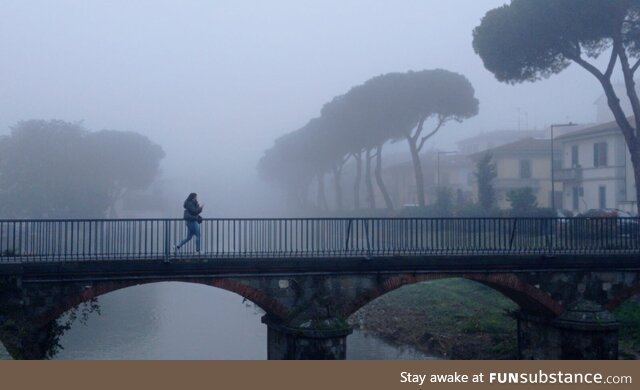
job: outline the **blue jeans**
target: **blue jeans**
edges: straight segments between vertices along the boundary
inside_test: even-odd
[[[185,244],[190,241],[193,236],[197,237],[196,238],[196,251],[200,252],[200,244],[201,240],[200,225],[195,221],[186,221],[186,225],[188,230],[188,236],[178,244],[178,248],[182,247]]]

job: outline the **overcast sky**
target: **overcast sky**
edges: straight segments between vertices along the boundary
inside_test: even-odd
[[[471,49],[472,31],[486,11],[506,3],[501,0],[368,0],[276,1],[99,0],[53,1],[3,0],[0,4],[0,133],[9,133],[8,127],[20,120],[43,119],[83,120],[87,128],[139,131],[163,146],[168,155],[162,165],[165,178],[200,179],[202,190],[216,193],[203,196],[223,207],[234,208],[248,201],[247,189],[253,185],[256,162],[276,137],[303,126],[327,101],[374,76],[390,72],[442,68],[461,73],[472,82],[480,103],[480,114],[462,124],[449,124],[428,147],[451,148],[454,141],[483,131],[517,128],[520,109],[520,127],[541,128],[549,123],[571,121],[582,123],[595,120],[595,100],[602,93],[592,76],[577,66],[542,82],[514,86],[498,83]]]

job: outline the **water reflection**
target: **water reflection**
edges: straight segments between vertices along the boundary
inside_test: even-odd
[[[426,355],[422,352],[414,348],[407,346],[399,346],[393,345],[374,335],[368,332],[360,330],[356,330],[347,338],[347,359],[360,360],[416,360],[435,359]]]
[[[59,352],[55,359],[266,359],[267,327],[261,323],[262,310],[233,293],[203,285],[167,282],[133,287],[113,292],[99,298],[101,315],[92,314],[88,319],[86,325],[76,324],[62,336],[61,343],[64,349]],[[414,349],[395,347],[372,335],[356,330],[348,339],[348,359],[425,359],[429,357]]]

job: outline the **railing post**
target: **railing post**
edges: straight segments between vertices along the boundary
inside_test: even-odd
[[[511,251],[512,250],[513,242],[515,238],[515,234],[517,225],[517,218],[514,218],[513,223],[513,227],[510,236],[509,247],[509,251]]]
[[[365,227],[364,225],[366,238],[367,248],[367,254],[366,258],[368,259],[371,258],[371,248],[369,234],[369,219],[365,219]]]
[[[543,227],[545,229],[547,229],[548,237],[547,235],[548,245],[548,250],[549,254],[553,253],[554,251],[554,244],[555,228],[557,219],[550,219],[548,218],[544,220]]]
[[[168,262],[169,261],[170,249],[170,231],[171,231],[170,227],[171,221],[166,219],[164,221],[164,262]]]
[[[348,222],[346,237],[345,249],[345,253],[348,252],[349,246],[350,236],[351,232],[352,224],[353,219],[351,217]]]

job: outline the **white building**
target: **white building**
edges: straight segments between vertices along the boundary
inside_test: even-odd
[[[556,185],[561,187],[563,192],[561,207],[575,212],[583,212],[589,209],[615,208],[637,213],[637,204],[633,171],[627,146],[621,131],[615,122],[608,122],[564,134],[555,138],[555,142],[561,145],[562,155],[562,164],[561,169],[555,172]]]
[[[596,106],[596,119],[598,123],[613,121],[614,117],[612,112],[608,105],[608,100],[605,94],[603,92],[594,103]],[[623,111],[627,116],[634,115],[631,106],[630,101],[626,92],[626,86],[622,83],[617,83],[613,85],[616,94],[620,101],[620,104]],[[640,94],[640,86],[636,83],[636,93]]]

